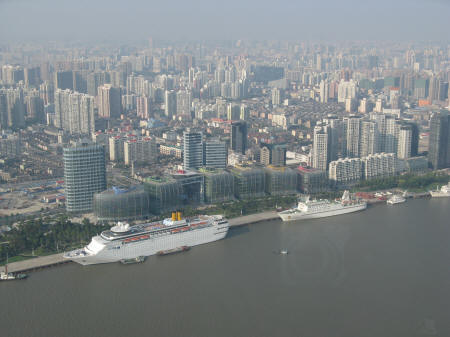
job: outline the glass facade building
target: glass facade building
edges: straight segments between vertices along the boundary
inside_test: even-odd
[[[68,212],[88,212],[92,211],[93,203],[93,197],[94,193],[103,192],[106,188],[106,178],[105,155],[104,147],[87,141],[82,141],[71,147],[65,148],[63,152],[65,186],[66,204],[66,208]]]
[[[150,195],[141,187],[136,187],[126,190],[115,188],[94,195],[93,205],[94,213],[100,221],[118,221],[144,219],[149,217],[152,215],[150,211]]]

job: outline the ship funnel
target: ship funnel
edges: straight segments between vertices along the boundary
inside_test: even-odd
[[[177,213],[176,212],[172,212],[172,218],[171,216],[172,221],[176,221],[177,217]]]
[[[177,212],[176,215],[177,215],[177,219],[178,221],[182,220],[181,216],[181,212]]]

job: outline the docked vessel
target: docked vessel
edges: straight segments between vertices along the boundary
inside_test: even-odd
[[[387,204],[393,205],[395,204],[404,203],[406,201],[405,197],[404,197],[400,195],[394,195],[387,200]]]
[[[296,207],[285,211],[279,212],[278,214],[283,221],[289,221],[305,219],[318,218],[326,217],[349,213],[367,209],[367,203],[363,201],[351,200],[348,191],[345,191],[340,201],[318,200],[311,200],[308,196],[305,201],[300,201]]]
[[[91,242],[86,247],[69,252],[64,254],[64,258],[69,259],[80,264],[85,265],[114,262],[129,259],[134,259],[140,256],[148,256],[156,254],[161,251],[165,251],[184,246],[190,247],[211,242],[222,239],[226,236],[229,228],[229,223],[222,215],[203,215],[188,219],[182,219],[180,212],[174,212],[170,218],[155,222],[130,226],[124,223],[119,223],[111,228],[110,230],[104,231],[99,235],[92,238]]]
[[[447,185],[443,185],[440,190],[430,191],[431,196],[434,197],[450,197],[450,181]]]
[[[164,250],[157,252],[157,255],[160,256],[169,255],[185,251],[189,250],[191,248],[188,246],[180,246],[182,247],[177,247],[172,249],[166,250]]]
[[[23,273],[16,274],[4,272],[0,272],[0,281],[20,280],[27,278],[27,274],[23,274]]]
[[[138,257],[130,259],[121,259],[120,261],[121,263],[126,265],[127,264],[132,264],[141,263],[145,261],[146,257],[144,256],[138,256]]]

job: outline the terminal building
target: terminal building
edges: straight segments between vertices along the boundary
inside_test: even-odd
[[[98,219],[100,221],[129,221],[149,218],[152,215],[150,211],[150,195],[144,190],[142,186],[136,186],[128,189],[122,189],[114,187],[110,190],[94,194],[93,206],[94,214]]]

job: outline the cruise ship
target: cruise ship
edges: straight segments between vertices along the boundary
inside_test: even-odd
[[[440,190],[430,191],[431,196],[434,197],[450,197],[450,181],[447,185],[443,185]]]
[[[86,247],[65,253],[64,258],[69,259],[80,264],[85,265],[114,262],[129,259],[134,259],[141,256],[148,256],[156,254],[159,252],[186,246],[190,247],[215,241],[222,239],[226,236],[229,228],[229,222],[221,215],[203,215],[187,219],[183,219],[180,212],[174,212],[170,218],[155,222],[130,226],[125,223],[118,223],[109,230],[103,231],[100,235],[93,237],[90,243]]]
[[[351,200],[348,191],[345,191],[340,201],[318,200],[310,200],[309,197],[304,201],[299,202],[297,207],[284,211],[277,213],[283,221],[290,221],[306,219],[327,217],[359,211],[367,208],[367,203],[362,201]]]

